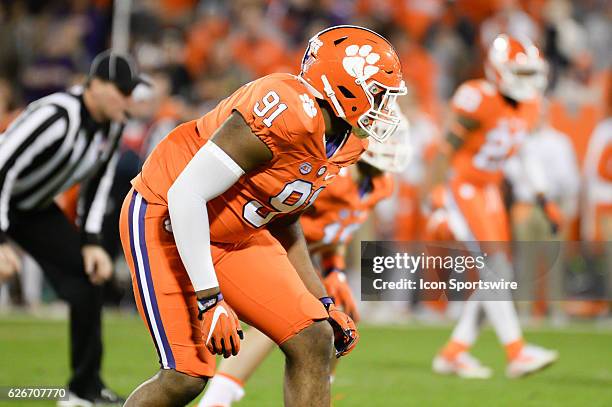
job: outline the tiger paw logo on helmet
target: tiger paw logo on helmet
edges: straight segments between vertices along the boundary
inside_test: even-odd
[[[342,64],[347,73],[353,77],[367,79],[379,71],[379,67],[374,65],[380,58],[379,54],[372,52],[373,48],[369,45],[357,46],[359,45],[349,45],[345,51],[346,55],[343,59]]]
[[[327,28],[316,34],[310,41],[302,61],[300,77],[308,86],[310,91],[316,98],[326,100],[336,117],[342,118],[355,128],[355,133],[360,137],[371,137],[383,143],[397,128],[399,120],[390,107],[398,96],[406,94],[407,90],[403,80],[399,58],[395,50],[388,40],[377,33],[364,27],[342,25]]]

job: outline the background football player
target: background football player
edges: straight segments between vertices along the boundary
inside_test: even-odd
[[[495,38],[488,51],[486,66],[486,80],[471,80],[462,84],[453,96],[451,104],[453,114],[444,149],[434,164],[433,182],[439,181],[448,173],[444,206],[449,228],[456,240],[468,242],[475,250],[482,251],[480,242],[506,242],[510,240],[508,216],[502,197],[501,186],[503,177],[502,166],[532,129],[538,118],[538,104],[546,85],[547,66],[536,46],[528,39],[516,39],[502,34]],[[483,366],[469,352],[479,333],[479,311],[484,310],[507,354],[508,364],[506,373],[510,377],[518,377],[543,368],[557,359],[557,353],[525,343],[510,293],[503,291],[496,293],[495,300],[483,301],[478,299],[483,293],[478,291],[466,302],[459,320],[448,342],[433,361],[433,371],[442,374],[455,374],[461,377],[488,378],[492,370]],[[514,274],[505,249],[501,247],[494,253],[489,253],[486,268],[495,275],[510,280]],[[551,202],[547,202],[543,194],[538,194],[538,199],[552,225],[559,221],[558,209]],[[446,163],[451,163],[449,172]]]

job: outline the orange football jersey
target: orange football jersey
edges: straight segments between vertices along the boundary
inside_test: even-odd
[[[461,85],[455,93],[452,99],[451,105],[453,112],[461,116],[474,120],[479,123],[479,128],[467,135],[462,145],[454,154],[451,165],[455,176],[462,180],[477,183],[499,182],[503,178],[502,167],[506,159],[512,155],[525,137],[533,128],[537,121],[539,113],[539,101],[535,100],[518,103],[514,108],[498,91],[494,85],[484,80],[470,80]]]
[[[366,185],[360,185],[353,177],[349,168],[343,168],[336,179],[319,197],[312,207],[307,210],[301,217],[301,223],[306,240],[310,243],[334,244],[347,242],[355,231],[365,222],[369,213],[379,201],[391,196],[393,189],[393,183],[391,175],[381,175],[366,181]],[[364,186],[370,187],[364,190]]]
[[[269,147],[273,154],[272,160],[260,168],[244,175],[224,193],[207,203],[210,225],[211,242],[230,243],[240,241],[278,216],[305,209],[335,177],[341,168],[356,162],[367,145],[366,141],[350,135],[328,159],[326,154],[325,125],[321,110],[308,90],[298,77],[290,74],[280,73],[266,76],[243,86],[200,119],[182,124],[165,138],[154,150],[140,173],[132,182],[135,189],[151,204],[167,205],[167,193],[174,181],[195,154],[230,115],[234,111],[239,112],[253,132]],[[204,176],[200,182],[216,182]]]

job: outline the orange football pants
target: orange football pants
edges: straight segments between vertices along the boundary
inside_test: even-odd
[[[213,376],[215,368],[215,357],[205,348],[195,293],[180,257],[172,234],[164,224],[169,218],[167,206],[147,203],[141,195],[132,189],[123,203],[120,220],[120,234],[125,255],[131,272],[134,293],[138,310],[149,331],[157,350],[161,367],[165,369],[173,369],[192,376]],[[211,252],[220,287],[226,301],[235,311],[241,320],[257,328],[280,345],[316,321],[326,319],[328,315],[320,301],[309,292],[290,262],[284,249],[276,239],[265,229],[253,233],[248,239],[232,244],[211,244]]]
[[[451,196],[447,205],[449,212],[449,224],[453,233],[457,235],[457,240],[471,240],[480,242],[495,241],[510,241],[509,217],[503,201],[502,194],[500,186],[494,183],[487,183],[483,185],[474,184],[454,178],[450,183]]]

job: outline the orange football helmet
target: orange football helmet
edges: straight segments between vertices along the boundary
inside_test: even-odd
[[[537,47],[528,38],[513,38],[505,34],[500,34],[494,40],[489,49],[485,70],[487,79],[495,84],[501,93],[517,101],[522,101],[540,96],[545,90],[547,83],[548,66]]]
[[[368,135],[381,142],[387,139],[396,129],[400,120],[391,108],[397,96],[406,94],[407,90],[404,83],[399,59],[393,46],[383,37],[371,30],[357,26],[344,25],[331,27],[320,32],[311,38],[302,60],[300,77],[307,83],[315,96],[328,102],[332,107],[337,117],[343,118],[353,126],[363,129]]]

